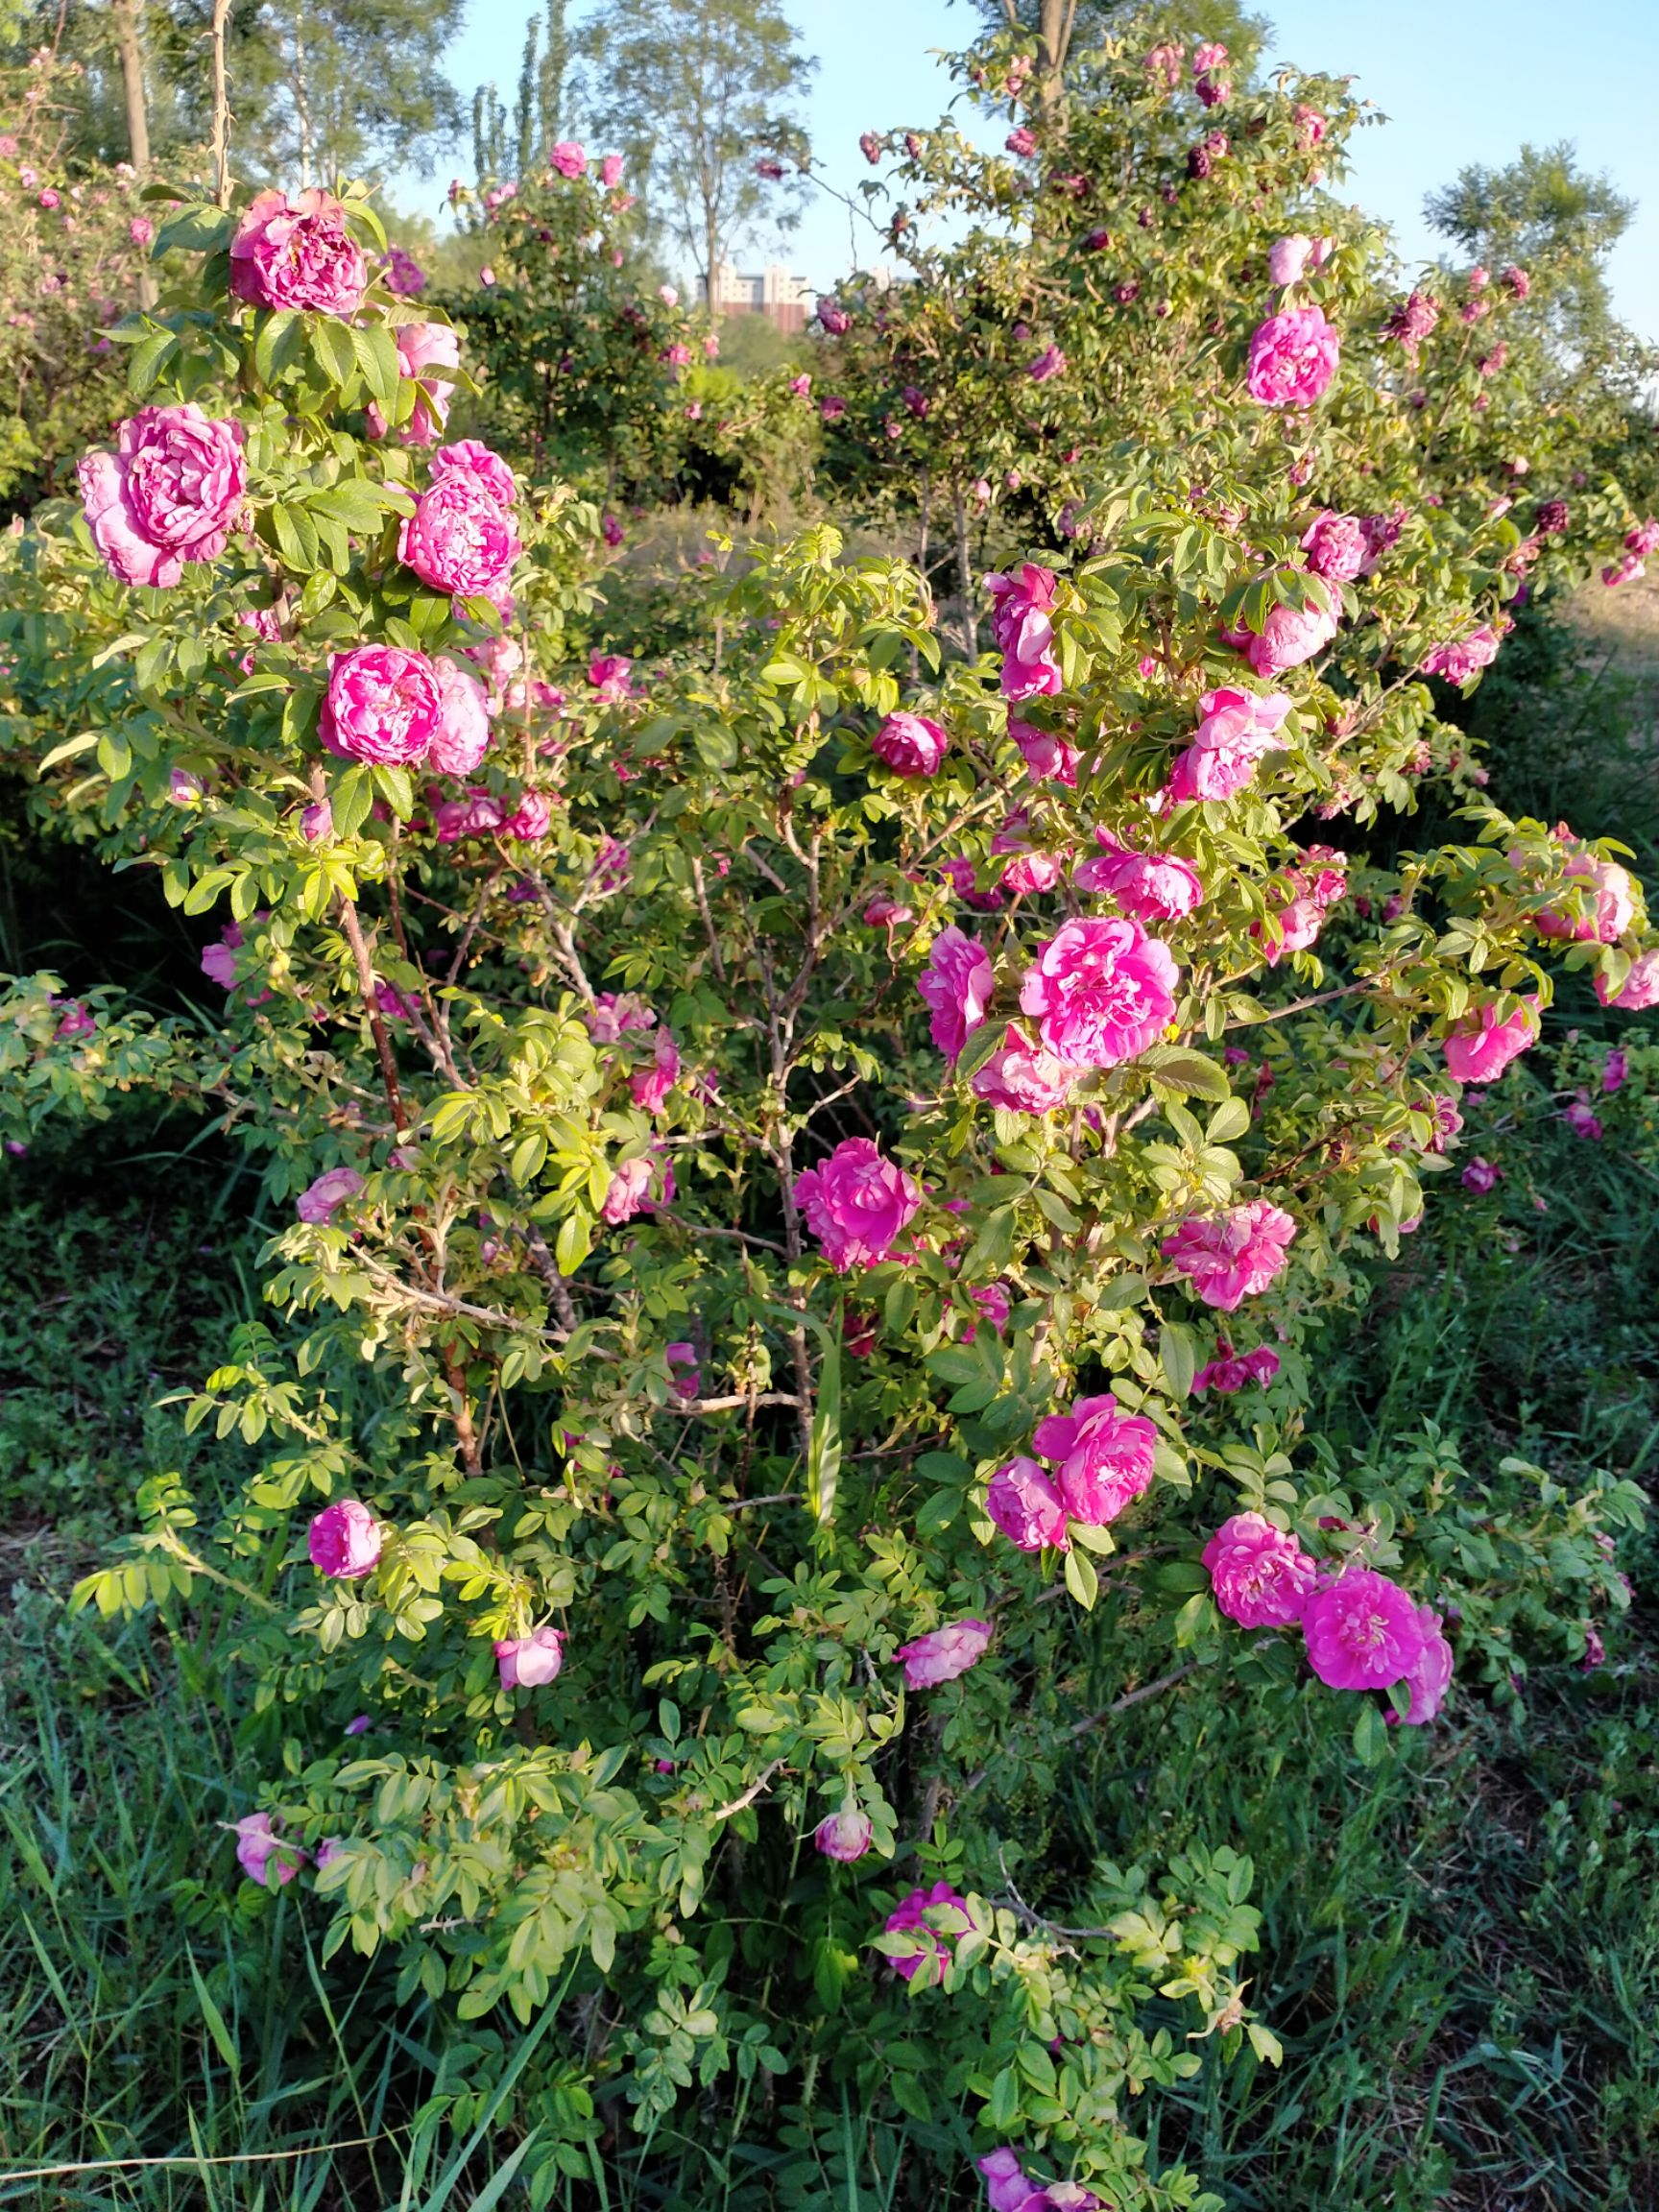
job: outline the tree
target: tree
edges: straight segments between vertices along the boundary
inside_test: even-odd
[[[547,0],[543,46],[541,19],[532,16],[528,25],[518,85],[512,117],[512,149],[516,156],[516,175],[522,180],[545,162],[566,118],[569,38],[565,0]],[[509,174],[508,116],[493,83],[479,87],[474,95],[473,125],[475,169],[480,185]]]
[[[1132,0],[968,0],[989,28],[1035,33],[1038,40],[1039,79],[1049,100],[1055,95],[1070,59],[1142,12]],[[1249,62],[1260,49],[1268,27],[1262,18],[1245,14],[1236,0],[1203,0],[1201,5],[1183,13],[1181,27],[1185,36],[1226,44],[1236,61]]]
[[[598,13],[582,29],[582,51],[589,68],[586,89],[595,130],[627,146],[635,172],[651,180],[650,211],[693,259],[711,301],[713,274],[737,238],[762,226],[787,230],[798,218],[799,173],[792,186],[781,168],[786,161],[805,173],[806,137],[790,111],[816,64],[799,50],[793,30],[772,0],[605,0]]]
[[[240,165],[275,180],[310,186],[337,177],[375,174],[395,165],[430,175],[439,153],[458,140],[461,119],[459,100],[438,60],[445,44],[460,30],[466,0],[261,0],[244,11],[231,76]]]
[[[1635,204],[1621,197],[1605,175],[1592,176],[1579,167],[1574,146],[1563,141],[1543,149],[1525,143],[1515,160],[1501,170],[1471,163],[1449,185],[1425,198],[1426,220],[1470,257],[1495,268],[1513,262],[1527,267],[1556,332],[1574,350],[1603,349],[1615,332],[1604,275],[1605,258],[1634,217]]]

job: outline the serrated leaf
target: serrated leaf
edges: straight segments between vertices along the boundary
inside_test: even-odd
[[[1191,1331],[1182,1324],[1166,1322],[1161,1325],[1159,1339],[1159,1356],[1172,1397],[1184,1402],[1190,1395],[1197,1365],[1197,1342]]]
[[[336,778],[330,788],[329,802],[334,834],[341,838],[352,836],[369,817],[373,802],[373,787],[368,768],[359,762],[353,765]]]
[[[1074,1548],[1066,1553],[1065,1572],[1065,1585],[1074,1600],[1086,1611],[1092,1611],[1098,1596],[1098,1576],[1092,1560],[1084,1551]]]
[[[1166,1046],[1156,1048],[1142,1055],[1140,1064],[1157,1084],[1183,1094],[1224,1102],[1233,1094],[1223,1069],[1204,1055],[1184,1047]]]

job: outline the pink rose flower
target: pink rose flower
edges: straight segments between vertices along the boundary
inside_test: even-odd
[[[508,463],[481,442],[469,439],[441,447],[432,456],[429,469],[430,481],[434,484],[463,477],[474,483],[508,515],[517,499],[517,477]]]
[[[653,1060],[646,1067],[636,1070],[630,1079],[630,1094],[635,1107],[655,1116],[661,1112],[669,1092],[680,1077],[681,1063],[675,1041],[666,1027],[658,1031],[655,1041]]]
[[[1501,641],[1490,625],[1483,625],[1465,638],[1436,645],[1424,657],[1422,673],[1440,676],[1454,685],[1465,685],[1476,673],[1491,664],[1499,652]]]
[[[482,684],[446,656],[439,656],[431,662],[440,701],[440,719],[426,757],[429,766],[442,773],[461,776],[472,772],[485,757],[491,734]]]
[[[1485,1194],[1491,1191],[1502,1178],[1502,1170],[1482,1157],[1473,1157],[1462,1170],[1460,1178],[1463,1187],[1479,1194]]]
[[[1004,2146],[977,2161],[979,2171],[987,2177],[988,2212],[1105,2212],[1104,2200],[1090,2190],[1071,2182],[1055,2182],[1045,2186],[1027,2177],[1015,2153]]]
[[[1459,1083],[1482,1085],[1498,1080],[1511,1061],[1537,1040],[1540,1020],[1534,1005],[1525,999],[1508,1015],[1500,1019],[1499,1001],[1489,998],[1452,1028],[1442,1042],[1449,1073]]]
[[[247,1877],[263,1887],[282,1887],[292,1880],[304,1863],[304,1852],[298,1846],[280,1839],[275,1833],[271,1815],[261,1812],[244,1816],[232,1825],[237,1838],[236,1859]],[[272,1869],[276,1874],[275,1886],[270,1880]]]
[[[1278,1278],[1286,1263],[1287,1248],[1298,1233],[1293,1217],[1266,1199],[1257,1199],[1214,1214],[1188,1216],[1162,1241],[1161,1252],[1189,1281],[1199,1299],[1224,1311],[1235,1311],[1244,1297],[1261,1294]]]
[[[1352,581],[1365,571],[1372,563],[1370,537],[1361,518],[1329,511],[1320,514],[1300,540],[1310,571],[1333,583]]]
[[[1323,606],[1316,597],[1301,609],[1276,603],[1267,613],[1261,634],[1245,631],[1232,634],[1229,640],[1237,645],[1257,674],[1268,678],[1311,660],[1331,642],[1340,628],[1341,607],[1335,593],[1325,590]]]
[[[1650,948],[1636,955],[1623,983],[1616,993],[1611,991],[1602,975],[1599,972],[1595,979],[1596,994],[1601,1004],[1628,1011],[1646,1010],[1659,1003],[1659,948]]]
[[[330,801],[325,800],[309,805],[301,810],[300,818],[301,835],[310,843],[322,842],[333,836],[333,820]]]
[[[1278,692],[1262,695],[1223,686],[1203,696],[1200,702],[1201,720],[1191,744],[1174,762],[1167,788],[1172,801],[1228,799],[1251,781],[1262,756],[1279,747],[1278,733],[1293,704],[1287,695]]]
[[[440,474],[434,467],[435,480],[418,499],[414,514],[401,524],[398,558],[434,589],[461,596],[486,595],[502,584],[521,549],[508,513],[489,487],[487,478],[463,468]]]
[[[617,703],[631,696],[631,659],[626,656],[611,654],[595,654],[589,658],[589,680],[601,702]]]
[[[1398,340],[1408,358],[1414,359],[1419,346],[1435,329],[1440,314],[1440,303],[1432,295],[1414,289],[1406,301],[1396,307],[1384,323],[1382,332],[1384,337]]]
[[[884,1158],[873,1141],[861,1138],[843,1141],[822,1165],[796,1177],[794,1196],[831,1267],[839,1274],[885,1261],[923,1202],[923,1190],[894,1163]]]
[[[1562,1119],[1575,1135],[1588,1140],[1599,1141],[1603,1134],[1602,1123],[1590,1107],[1586,1098],[1581,1095],[1563,1110]]]
[[[312,1518],[308,1531],[308,1549],[311,1562],[324,1575],[340,1579],[358,1579],[372,1574],[381,1555],[382,1544],[378,1527],[371,1509],[356,1499],[348,1498],[330,1503]]]
[[[1214,1600],[1223,1614],[1245,1627],[1285,1626],[1299,1622],[1317,1580],[1317,1564],[1293,1535],[1279,1529],[1259,1512],[1243,1512],[1227,1519],[1204,1548],[1201,1561],[1211,1575]]]
[[[913,1957],[888,1960],[889,1964],[906,1983],[912,1980],[927,1957],[936,1961],[939,1978],[950,1965],[953,1955],[948,1940],[968,1931],[966,1901],[946,1882],[940,1881],[925,1891],[919,1887],[909,1893],[883,1924],[887,1933],[919,1933],[925,1941]]]
[[[1008,721],[1008,733],[1019,745],[1032,781],[1052,780],[1069,788],[1074,788],[1081,757],[1079,749],[1059,734],[1039,729],[1011,715]]]
[[[990,1623],[971,1618],[929,1631],[900,1647],[894,1656],[903,1664],[907,1688],[916,1689],[937,1686],[960,1676],[977,1664],[989,1647],[993,1632]]]
[[[986,1317],[995,1331],[999,1334],[1006,1329],[1013,1303],[1007,1287],[998,1282],[970,1290],[969,1297]]]
[[[1221,1395],[1234,1394],[1252,1382],[1264,1386],[1278,1375],[1281,1363],[1278,1354],[1268,1347],[1262,1346],[1240,1358],[1223,1350],[1224,1356],[1199,1369],[1192,1380],[1191,1390],[1194,1396],[1212,1389]]]
[[[671,1204],[675,1195],[675,1184],[671,1166],[655,1155],[647,1155],[620,1164],[613,1171],[600,1213],[609,1225],[621,1225],[641,1213],[653,1213],[657,1203]],[[651,1195],[654,1182],[657,1186],[656,1196]]]
[[[1406,1678],[1422,1657],[1425,1636],[1413,1599],[1400,1586],[1374,1570],[1351,1566],[1307,1599],[1302,1622],[1309,1660],[1315,1674],[1331,1688],[1350,1690],[1384,1689]]]
[[[1035,1115],[1047,1114],[1065,1104],[1081,1070],[1045,1049],[1033,1046],[1014,1024],[1007,1025],[1004,1045],[975,1071],[969,1086],[975,1095],[1003,1110]]]
[[[918,978],[918,990],[929,1008],[932,1042],[951,1065],[958,1059],[969,1035],[983,1023],[995,989],[994,967],[982,947],[951,926],[932,940],[928,966]]]
[[[265,307],[307,309],[345,318],[355,314],[368,279],[364,258],[348,227],[341,204],[327,192],[312,188],[293,197],[273,189],[260,192],[244,213],[230,248],[230,291],[235,298]]]
[[[1033,382],[1041,383],[1065,373],[1068,363],[1066,355],[1057,344],[1051,343],[1028,364],[1027,373]]]
[[[155,235],[155,226],[149,218],[140,216],[131,220],[128,227],[130,241],[141,250],[147,248],[153,243]]]
[[[1535,917],[1536,927],[1547,937],[1582,942],[1615,943],[1630,928],[1635,917],[1635,885],[1627,871],[1617,863],[1603,860],[1582,852],[1569,857],[1564,871],[1568,878],[1588,885],[1588,912],[1579,920],[1548,908]]]
[[[1085,861],[1074,871],[1073,881],[1081,891],[1112,897],[1124,913],[1142,923],[1180,919],[1192,912],[1203,900],[1202,880],[1189,863],[1172,854],[1137,853],[1120,845],[1107,829],[1096,828],[1094,835],[1102,856]]]
[[[1006,150],[1022,157],[1026,157],[1035,153],[1037,145],[1035,134],[1026,126],[1019,126],[1009,133],[1004,143]]]
[[[1270,282],[1276,287],[1284,288],[1299,282],[1303,277],[1314,250],[1314,239],[1304,234],[1289,234],[1277,240],[1268,252],[1268,271]]]
[[[424,757],[445,721],[444,698],[435,665],[424,654],[394,646],[366,645],[332,654],[319,728],[323,744],[342,757],[386,765],[407,766]]]
[[[869,1816],[851,1805],[824,1819],[814,1831],[814,1846],[821,1854],[840,1863],[855,1862],[867,1853],[873,1841],[874,1828]]]
[[[1021,994],[1022,1011],[1039,1018],[1042,1044],[1050,1053],[1075,1067],[1105,1068],[1130,1060],[1152,1045],[1173,1017],[1178,970],[1169,949],[1132,919],[1108,918],[1068,922],[1038,952],[1036,964],[1025,975]]]
[[[1624,1050],[1616,1047],[1609,1050],[1602,1069],[1601,1089],[1604,1095],[1612,1095],[1621,1090],[1628,1075],[1628,1059]]]
[[[551,166],[562,176],[571,180],[587,174],[588,161],[585,150],[580,143],[565,140],[555,143],[550,157]]]
[[[1058,1465],[1057,1483],[1070,1519],[1090,1527],[1107,1526],[1150,1486],[1154,1476],[1155,1426],[1146,1418],[1120,1413],[1112,1394],[1079,1400],[1068,1415],[1047,1417],[1038,1425],[1033,1437],[1033,1452]]]
[[[1442,1707],[1453,1677],[1454,1650],[1444,1634],[1442,1618],[1430,1606],[1424,1605],[1417,1607],[1417,1624],[1423,1641],[1417,1657],[1402,1678],[1409,1690],[1409,1704],[1403,1718],[1390,1711],[1385,1717],[1391,1724],[1402,1718],[1405,1725],[1422,1725],[1435,1719]]]
[[[1272,407],[1304,407],[1312,405],[1328,389],[1339,362],[1340,337],[1317,306],[1281,312],[1267,319],[1256,330],[1250,342],[1246,384],[1251,398]]]
[[[896,773],[907,777],[927,777],[937,773],[950,744],[947,734],[940,723],[916,713],[901,711],[887,717],[871,741],[873,753]]]
[[[996,1471],[991,1479],[987,1497],[987,1514],[997,1527],[1020,1550],[1033,1552],[1048,1547],[1064,1551],[1069,1549],[1065,1507],[1059,1492],[1034,1458],[1021,1454]]]
[[[1310,150],[1318,146],[1326,136],[1329,128],[1327,118],[1319,111],[1306,104],[1298,103],[1292,108],[1292,118],[1297,126],[1299,142],[1304,149]]]
[[[364,1178],[351,1167],[341,1166],[329,1169],[318,1176],[297,1201],[296,1210],[299,1220],[315,1225],[328,1225],[339,1207],[357,1195],[364,1189]],[[202,966],[218,980],[222,979],[217,969],[207,971],[207,956],[204,952]],[[234,987],[233,962],[229,978],[223,986],[228,989]]]
[[[565,1632],[551,1626],[541,1626],[525,1638],[495,1641],[493,1647],[502,1690],[541,1687],[555,1679],[562,1670]]]
[[[613,189],[621,182],[624,169],[623,157],[619,155],[613,154],[604,157],[599,168],[599,181],[605,189]]]
[[[398,325],[394,332],[402,378],[418,385],[418,395],[410,418],[398,432],[400,444],[428,445],[445,431],[454,382],[432,373],[440,369],[458,367],[460,359],[459,334],[448,325],[421,322]],[[377,405],[371,401],[366,414],[371,437],[383,438],[389,425]]]
[[[86,519],[95,542],[113,574],[128,584],[168,588],[180,582],[184,563],[216,559],[240,517],[246,491],[242,425],[210,418],[193,403],[168,408],[149,407],[121,424],[115,453],[100,448],[84,455],[78,469]]]
[[[1054,657],[1052,614],[1056,586],[1055,572],[1030,562],[1023,564],[1018,577],[993,573],[984,580],[993,600],[993,627],[996,644],[1003,656],[1001,689],[1011,701],[1057,693],[1062,687],[1061,668]]]
[[[695,1401],[701,1394],[700,1361],[696,1347],[689,1342],[682,1340],[668,1343],[664,1349],[664,1358],[670,1372],[671,1385],[676,1396],[685,1402]]]

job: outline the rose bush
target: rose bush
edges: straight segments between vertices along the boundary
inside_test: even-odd
[[[1274,2040],[1239,1972],[1258,1934],[1240,1837],[1162,1857],[1142,1833],[1104,1841],[1053,1778],[1127,1700],[1224,1695],[1286,1728],[1303,1700],[1349,1699],[1357,1759],[1407,1758],[1445,1704],[1512,1698],[1518,1669],[1574,1646],[1552,1592],[1611,1611],[1626,1600],[1610,1552],[1640,1508],[1631,1484],[1563,1488],[1517,1460],[1461,1485],[1418,1462],[1341,1469],[1305,1424],[1319,1327],[1415,1226],[1456,1160],[1461,1098],[1529,1049],[1563,969],[1618,1003],[1654,964],[1641,889],[1603,848],[1502,813],[1420,674],[1433,646],[1498,633],[1518,542],[1461,437],[1458,495],[1428,500],[1452,465],[1366,351],[1384,341],[1369,247],[1333,215],[1315,343],[1286,406],[1251,391],[1268,248],[1310,213],[1310,102],[1334,162],[1345,115],[1334,88],[1292,80],[1231,121],[1232,148],[1188,177],[1163,77],[1117,56],[1128,114],[1072,110],[1075,175],[1096,132],[1130,132],[1130,192],[1181,304],[1095,410],[1115,317],[1082,277],[1053,331],[964,335],[950,288],[894,304],[884,343],[938,321],[965,377],[1044,336],[1063,356],[1030,389],[1066,396],[1046,495],[1076,501],[1088,533],[1007,549],[950,658],[925,577],[822,526],[695,583],[694,647],[652,665],[590,647],[599,517],[518,450],[409,439],[446,350],[398,345],[410,312],[377,274],[368,203],[265,195],[242,215],[187,200],[159,228],[193,274],[128,327],[137,423],[184,409],[220,469],[210,499],[178,465],[144,528],[205,525],[155,585],[108,533],[106,469],[6,548],[10,714],[64,825],[151,871],[184,916],[230,912],[210,971],[229,990],[212,1040],[25,978],[0,1007],[8,1132],[132,1081],[193,1090],[255,1151],[286,1223],[268,1252],[272,1327],[247,1326],[188,1411],[269,1454],[224,1522],[203,1529],[178,1485],[156,1490],[130,1557],[87,1577],[84,1603],[179,1609],[207,1575],[243,1590],[261,1790],[237,1825],[242,1869],[316,1917],[323,1954],[396,1952],[399,1988],[464,2021],[558,2022],[524,2172],[542,2192],[601,2157],[619,2099],[641,2130],[830,2108],[823,2087],[926,2130],[928,2202],[973,2178],[1057,2204],[1214,2205],[1180,2163],[1150,2164],[1130,2101]],[[1359,839],[1438,770],[1468,839],[1373,866]],[[1375,565],[1303,562],[1317,517],[1366,508]],[[984,291],[1013,309],[1067,189],[1018,252],[982,239]],[[1002,437],[954,385],[925,412],[996,465]],[[1465,373],[1420,334],[1412,372],[1457,422]],[[1276,611],[1318,616],[1309,651],[1254,656]],[[1615,486],[1582,504],[1590,524],[1625,525]],[[1031,157],[1047,163],[1055,120],[1031,109]],[[1309,818],[1355,838],[1335,868]]]

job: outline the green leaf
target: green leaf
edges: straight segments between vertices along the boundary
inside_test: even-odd
[[[330,789],[330,805],[333,830],[336,836],[343,838],[352,836],[369,817],[373,802],[373,786],[369,769],[358,762],[335,778]]]
[[[61,741],[51,749],[40,761],[37,773],[42,775],[62,760],[75,757],[101,744],[100,733],[96,732],[85,732],[74,737]]]
[[[1387,1726],[1381,1709],[1366,1696],[1363,1700],[1354,1725],[1353,1743],[1356,1754],[1366,1767],[1375,1767],[1388,1751]]]
[[[821,1362],[808,1455],[806,1493],[808,1509],[818,1527],[826,1529],[832,1521],[837,1480],[842,1453],[841,1421],[841,1363],[840,1316],[829,1334]]]
[[[393,405],[401,374],[399,356],[392,330],[385,325],[354,326],[350,330],[350,337],[365,383],[383,410],[389,410]]]
[[[591,1247],[591,1222],[585,1213],[569,1215],[561,1225],[555,1242],[555,1256],[561,1276],[572,1276],[586,1259]]]
[[[164,370],[180,352],[179,337],[170,330],[160,330],[146,338],[135,348],[129,364],[129,388],[134,397],[142,397],[149,394],[159,379]]]
[[[1224,1070],[1206,1056],[1188,1048],[1166,1046],[1155,1048],[1142,1055],[1140,1064],[1157,1084],[1182,1094],[1220,1101],[1226,1101],[1232,1094]]]
[[[274,384],[279,375],[299,359],[305,331],[299,311],[288,307],[263,316],[254,345],[253,361],[256,377],[267,386]]]
[[[1250,1126],[1249,1107],[1243,1099],[1234,1096],[1221,1103],[1210,1119],[1205,1140],[1212,1144],[1225,1144],[1245,1134]]]
[[[1182,1324],[1165,1321],[1160,1328],[1159,1346],[1160,1358],[1172,1397],[1184,1402],[1190,1395],[1197,1364],[1197,1341],[1191,1331]]]
[[[357,357],[350,328],[330,317],[319,317],[311,325],[309,336],[312,355],[331,382],[343,391],[355,379]]]
[[[1098,1596],[1098,1576],[1093,1561],[1083,1550],[1074,1548],[1066,1554],[1065,1582],[1069,1593],[1085,1611],[1092,1611]]]

